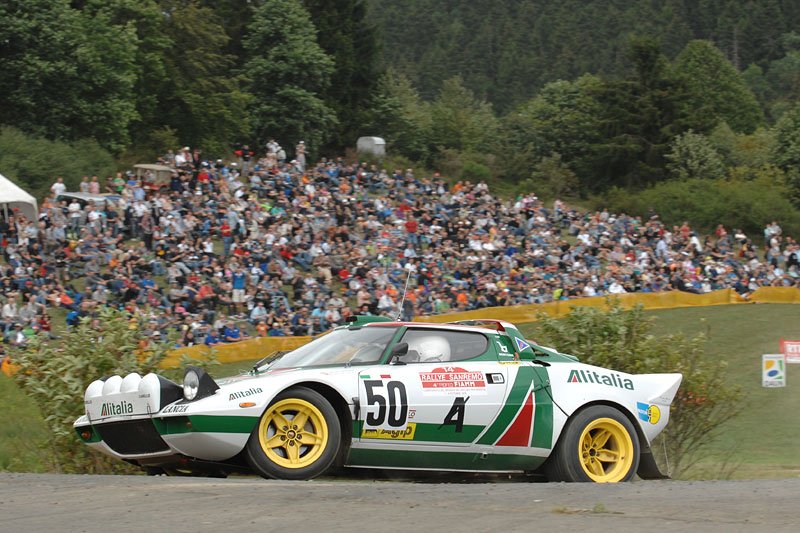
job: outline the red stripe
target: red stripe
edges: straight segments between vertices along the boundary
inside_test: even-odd
[[[533,393],[530,393],[516,418],[508,428],[502,437],[496,443],[497,446],[528,446],[534,411]]]
[[[390,375],[386,374],[382,374],[379,376],[383,379],[390,379],[391,377]]]

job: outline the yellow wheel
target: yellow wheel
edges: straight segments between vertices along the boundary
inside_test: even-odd
[[[622,481],[631,470],[634,460],[634,450],[631,436],[623,425],[611,418],[601,418],[592,421],[584,429],[580,437],[578,444],[582,467],[587,476],[593,481],[602,483]]]
[[[304,468],[314,463],[322,455],[328,440],[328,431],[322,413],[312,403],[296,398],[288,398],[270,406],[260,422],[258,429],[259,442],[267,457],[275,463],[286,468]]]
[[[633,424],[620,411],[608,406],[598,405],[589,407],[574,415],[568,422],[545,468],[548,478],[552,480],[577,482],[585,481],[608,483],[631,480],[636,473],[640,459],[640,446]]]
[[[248,461],[255,470],[265,477],[284,479],[309,479],[324,473],[334,461],[340,447],[341,429],[334,409],[324,397],[313,390],[298,387],[279,394],[263,414],[248,443],[247,450]]]

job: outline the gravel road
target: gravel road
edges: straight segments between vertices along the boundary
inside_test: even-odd
[[[440,531],[534,531],[540,529],[604,531],[799,531],[798,508],[800,478],[775,480],[687,482],[669,481],[644,481],[613,485],[538,483],[522,480],[499,482],[497,478],[479,479],[464,483],[461,478],[427,478],[399,481],[376,481],[360,478],[331,478],[306,482],[270,481],[244,477],[221,479],[129,476],[89,476],[38,474],[0,474],[0,530],[9,532],[52,531],[170,531],[275,531],[295,533],[309,531]]]

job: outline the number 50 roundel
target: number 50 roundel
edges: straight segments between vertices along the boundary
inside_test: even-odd
[[[363,408],[366,414],[364,427],[388,429],[403,429],[407,426],[408,408],[407,395],[405,385],[399,381],[364,380],[366,399],[366,404]]]

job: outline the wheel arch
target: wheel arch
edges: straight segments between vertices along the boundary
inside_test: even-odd
[[[335,411],[340,424],[342,445],[340,449],[340,454],[334,464],[337,466],[341,466],[344,460],[348,455],[353,433],[353,420],[349,406],[347,402],[338,391],[329,385],[323,383],[312,381],[305,381],[294,383],[277,393],[279,394],[296,387],[301,387],[313,390],[323,396],[331,405]]]
[[[557,439],[553,444],[553,450],[555,450],[560,442],[564,433],[563,429],[566,428],[570,421],[581,412],[591,407],[600,405],[612,408],[618,411],[630,421],[635,430],[639,444],[640,460],[639,467],[636,473],[643,479],[663,479],[667,478],[659,470],[653,457],[649,442],[635,416],[621,404],[611,400],[603,399],[599,399],[583,404],[569,415]]]
[[[635,430],[640,446],[641,451],[649,450],[649,443],[638,421],[631,411],[620,404],[611,400],[603,399],[586,402],[570,414],[565,423],[564,427],[578,414],[588,408],[593,406],[602,405],[616,409],[630,421]],[[557,441],[554,445],[559,442],[564,431],[562,431]]]

